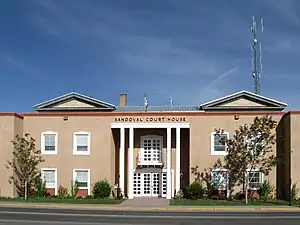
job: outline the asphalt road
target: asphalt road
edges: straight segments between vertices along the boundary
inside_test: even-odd
[[[0,225],[65,225],[128,225],[128,224],[141,225],[155,224],[178,225],[241,225],[239,224],[248,225],[300,225],[300,212],[216,212],[170,212],[162,211],[158,212],[126,211],[83,210],[73,209],[72,210],[60,209],[15,208],[0,207]]]

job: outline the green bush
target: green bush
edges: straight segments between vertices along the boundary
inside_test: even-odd
[[[271,199],[275,196],[273,196],[275,188],[271,183],[269,180],[268,181],[264,181],[261,186],[259,190],[258,191],[260,199],[263,199],[261,200],[266,201]]]
[[[106,198],[110,196],[111,192],[111,186],[107,180],[102,180],[104,181],[99,181],[95,183],[93,187],[93,192],[92,190],[94,198]]]
[[[37,187],[37,197],[47,197],[46,184],[46,182],[41,179],[40,178],[36,185]]]
[[[68,192],[67,188],[66,188],[61,185],[60,185],[58,189],[58,197],[60,198],[64,198],[68,197]]]
[[[299,196],[298,197],[299,193],[299,188],[297,188],[297,184],[295,182],[292,186],[291,191],[291,200],[298,200]]]
[[[202,185],[202,184],[197,182],[193,182],[193,183],[186,187],[183,194],[185,199],[190,199],[194,200],[203,199],[205,194],[205,189]]]
[[[213,198],[216,194],[217,196],[217,191],[216,189],[212,184],[208,183],[207,182],[206,188],[203,190],[205,190],[205,194],[208,199]]]
[[[76,181],[73,183],[72,181],[71,186],[71,196],[74,198],[78,197],[77,196],[77,192],[78,194],[79,188],[78,181]]]

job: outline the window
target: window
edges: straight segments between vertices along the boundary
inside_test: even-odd
[[[74,134],[74,143],[73,154],[78,155],[89,155],[90,153],[90,133],[88,132],[77,132],[75,133]]]
[[[142,164],[154,164],[156,165],[161,163],[162,161],[162,148],[163,140],[162,136],[154,135],[149,135],[141,137],[141,158]]]
[[[265,142],[264,142],[262,133],[259,132],[258,134],[254,134],[246,139],[247,147],[250,152],[255,156],[263,155],[264,153]]]
[[[58,136],[56,132],[48,131],[47,132],[43,132],[41,135],[41,153],[44,154],[57,154],[58,144]]]
[[[258,189],[260,188],[263,181],[262,182],[263,177],[262,176],[263,174],[259,171],[255,170],[254,172],[253,169],[250,173],[248,170],[248,177],[249,175],[248,179],[249,183],[248,184],[249,189]]]
[[[211,135],[211,154],[214,155],[225,155],[227,152],[227,148],[226,144],[221,141],[225,138],[227,138],[229,137],[229,133],[228,132],[224,132],[218,135],[216,135],[216,132],[212,132]]]
[[[54,188],[55,190],[55,195],[57,195],[57,169],[55,168],[45,168],[41,169],[41,174],[43,182],[45,182],[46,188]]]
[[[90,195],[90,169],[74,169],[73,172],[73,181],[74,183],[77,182],[79,190],[80,189],[88,189],[88,195]]]
[[[227,181],[228,174],[226,170],[224,169],[225,170],[220,169],[222,170],[216,170],[212,171],[211,176],[211,181],[213,186],[218,190],[227,190],[227,186],[228,180]]]

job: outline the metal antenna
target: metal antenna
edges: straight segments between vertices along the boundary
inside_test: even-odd
[[[146,93],[145,92],[144,99],[144,111],[147,112],[148,111],[148,107],[149,105]]]
[[[260,41],[261,42],[258,41],[257,26],[254,16],[253,17],[253,22],[251,27],[252,35],[252,46],[251,51],[252,49],[252,75],[254,82],[254,87],[255,93],[259,95],[260,93],[260,77],[262,70],[262,42]],[[261,19],[261,37],[263,33],[263,19]],[[257,47],[259,46],[259,52],[257,48]]]

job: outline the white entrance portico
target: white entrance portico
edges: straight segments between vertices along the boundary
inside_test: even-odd
[[[190,128],[190,124],[186,123],[112,123],[110,128],[116,128],[120,129],[119,168],[119,186],[123,193],[125,189],[125,129],[129,129],[129,136],[127,178],[127,195],[129,199],[133,199],[136,196],[150,196],[154,197],[158,196],[165,197],[170,200],[174,195],[174,190],[179,191],[180,189],[181,174],[180,161],[180,145],[181,141],[180,132],[180,128]],[[159,172],[157,171],[151,171],[137,172],[134,167],[134,129],[148,129],[155,128],[166,129],[166,167]],[[153,162],[162,163],[161,157],[162,157],[160,149],[163,144],[160,138],[146,138],[141,140],[149,147],[144,148],[141,165],[151,165]],[[172,166],[172,156],[171,133],[172,129],[176,129],[176,152],[175,159],[176,157],[175,170]],[[175,179],[175,188],[174,185],[174,177]],[[175,174],[173,177],[173,170]],[[140,188],[137,192],[137,188]]]

